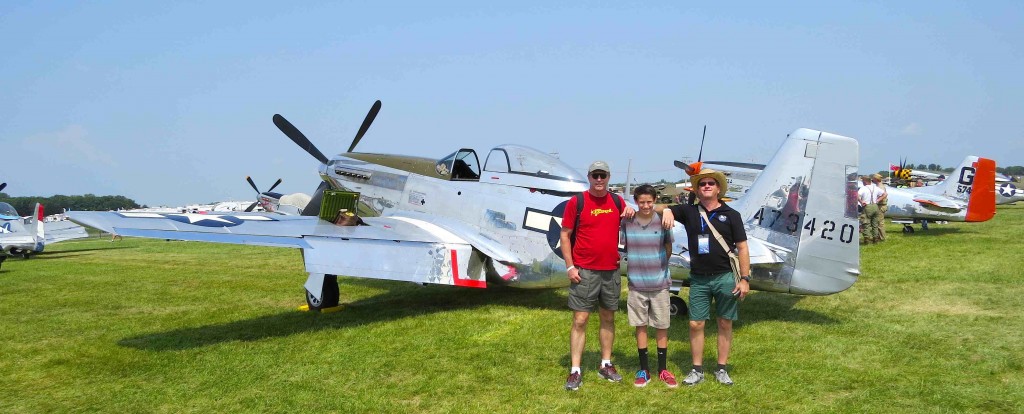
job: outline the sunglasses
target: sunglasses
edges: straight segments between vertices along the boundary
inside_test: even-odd
[[[605,179],[609,176],[608,175],[607,173],[598,172],[590,173],[590,177],[594,179]]]
[[[701,182],[697,185],[700,187],[712,187],[717,186],[717,181],[703,181],[705,182]]]

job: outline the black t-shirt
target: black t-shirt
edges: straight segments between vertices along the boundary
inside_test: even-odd
[[[716,239],[701,217],[697,205],[688,205],[680,204],[669,207],[676,220],[684,225],[687,234],[691,263],[691,273],[699,275],[719,274],[732,271],[727,253]],[[746,234],[740,214],[725,203],[721,203],[720,207],[708,212],[708,218],[730,247],[734,247],[735,243],[748,240]],[[698,237],[701,233],[708,235],[710,254],[698,254]]]

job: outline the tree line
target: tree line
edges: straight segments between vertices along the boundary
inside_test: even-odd
[[[13,206],[20,215],[30,215],[36,203],[41,203],[44,207],[44,215],[51,215],[61,213],[65,210],[94,211],[103,211],[123,209],[133,209],[142,207],[133,200],[123,196],[97,196],[93,194],[77,195],[56,195],[49,197],[32,196],[28,197],[11,197],[7,194],[0,192],[0,202],[6,202]]]

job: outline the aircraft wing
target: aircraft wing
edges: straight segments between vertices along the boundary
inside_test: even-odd
[[[474,254],[473,247],[466,239],[424,220],[406,217],[373,217],[364,219],[368,226],[340,226],[309,216],[290,216],[268,213],[188,214],[137,212],[66,212],[72,221],[124,236],[296,248],[302,249],[306,270],[311,273],[343,275],[424,283],[448,284],[461,286],[484,287],[483,272],[479,271],[480,257]]]
[[[44,222],[45,236],[45,244],[55,243],[68,240],[88,237],[88,233],[86,232],[85,228],[70,221],[59,221],[55,222]]]

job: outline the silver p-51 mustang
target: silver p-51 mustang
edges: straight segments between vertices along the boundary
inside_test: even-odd
[[[300,248],[309,276],[305,284],[307,302],[312,310],[338,304],[337,275],[482,288],[495,284],[526,288],[549,288],[569,285],[559,247],[560,223],[568,197],[588,189],[585,177],[555,157],[521,145],[501,145],[491,149],[481,161],[474,149],[462,148],[440,159],[352,152],[381,107],[377,100],[348,151],[328,159],[285,119],[276,114],[273,121],[286,135],[320,161],[319,172],[323,181],[304,214],[317,214],[323,189],[341,189],[360,192],[359,210],[368,213],[363,226],[340,226],[314,216],[288,216],[254,213],[212,215],[112,212],[68,212],[73,221],[127,236]],[[802,128],[790,134],[743,199],[731,204],[746,220],[755,289],[821,296],[846,290],[858,279],[859,265],[855,184],[850,182],[857,172],[859,144],[851,138]],[[684,228],[675,226],[677,245],[672,259],[673,275],[679,285],[685,284],[689,274]]]

